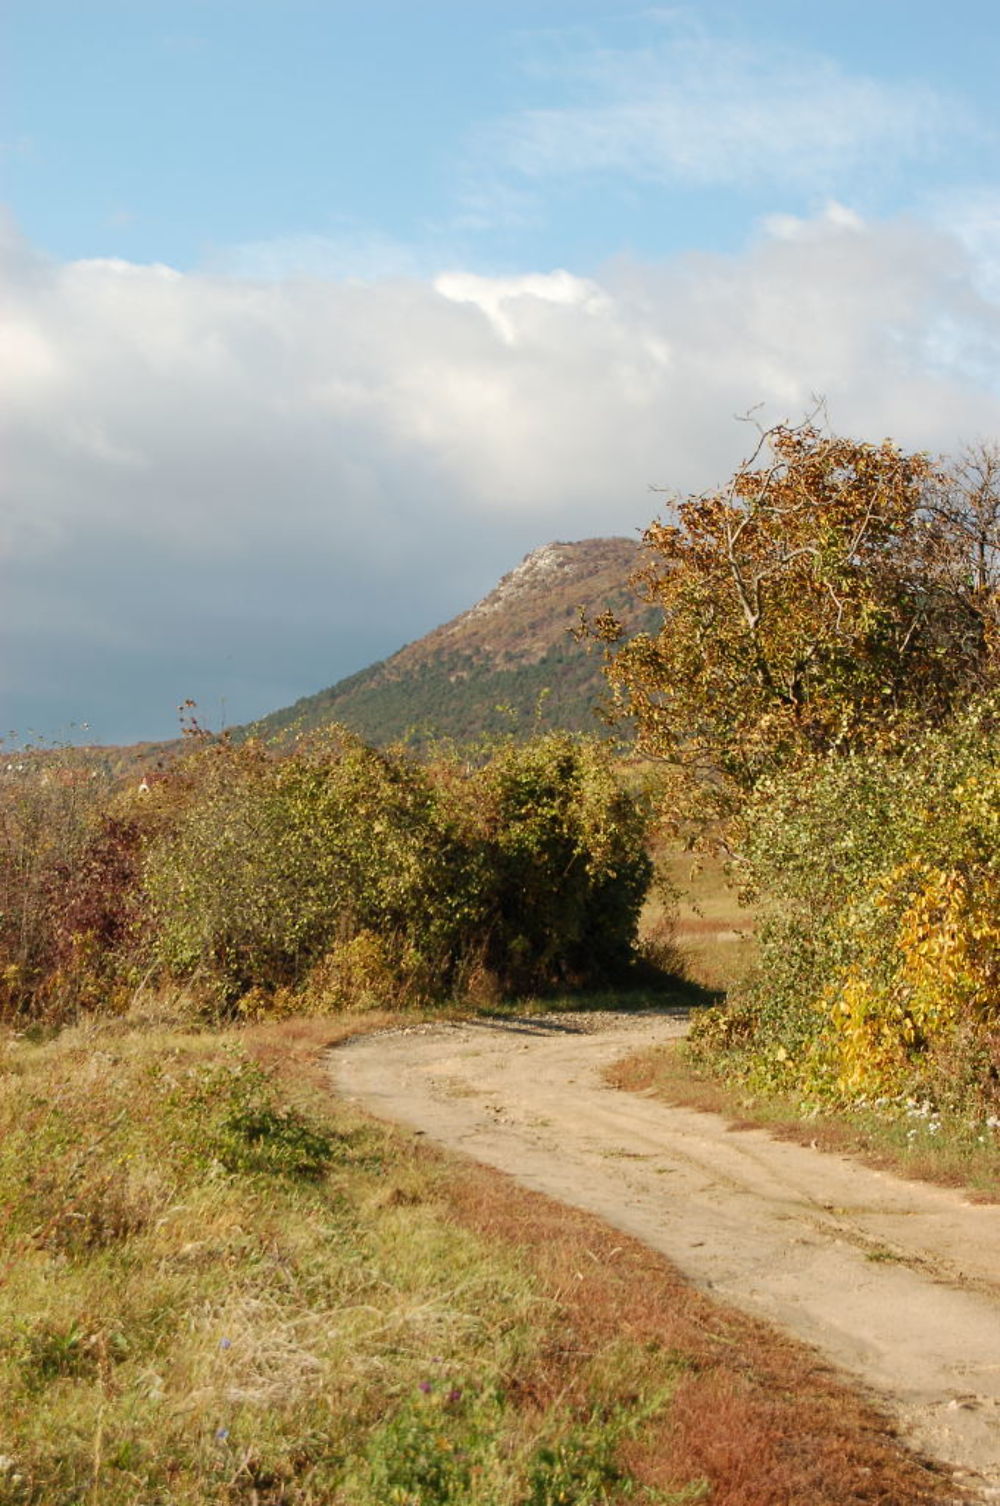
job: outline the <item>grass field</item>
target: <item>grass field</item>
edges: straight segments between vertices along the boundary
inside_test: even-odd
[[[666,888],[654,887],[643,911],[640,931],[646,939],[676,951],[677,964],[686,978],[711,993],[727,989],[751,964],[754,954],[754,918],[751,910],[742,906],[719,858],[682,851],[676,844],[668,844],[656,853],[657,871],[666,881]]]
[[[363,1117],[326,1091],[322,1052],[345,1034],[390,1023],[391,1017],[286,1021],[220,1032],[114,1021],[37,1041],[5,1036],[0,1053],[0,1498],[6,1506],[179,1506],[204,1502],[264,1506],[433,1506],[553,1506],[636,1500],[740,1506],[940,1501],[942,1480],[896,1447],[883,1423],[803,1351],[693,1293],[660,1259],[595,1222]]]

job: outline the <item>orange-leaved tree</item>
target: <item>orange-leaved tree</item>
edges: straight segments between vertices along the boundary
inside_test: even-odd
[[[935,504],[953,480],[924,454],[908,454],[889,441],[875,444],[826,435],[810,423],[770,428],[724,489],[678,502],[645,532],[646,561],[631,582],[642,600],[662,610],[662,626],[625,641],[614,617],[599,618],[591,627],[610,644],[608,670],[616,716],[634,721],[640,750],[687,772],[687,789],[719,814],[737,804],[765,773],[806,752],[886,746],[917,724],[937,723],[991,676],[994,657],[993,591],[961,561],[969,545],[951,510]]]

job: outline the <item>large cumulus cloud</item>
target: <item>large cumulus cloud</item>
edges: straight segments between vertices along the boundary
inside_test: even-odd
[[[866,224],[836,205],[811,220],[775,217],[738,257],[693,256],[657,266],[617,262],[592,280],[560,272],[494,279],[451,271],[433,279],[251,281],[105,260],[58,265],[6,232],[0,397],[5,423],[0,560],[6,581],[0,690],[4,725],[50,732],[82,719],[108,740],[170,734],[175,703],[193,695],[211,719],[246,719],[335,680],[469,604],[528,549],[549,539],[638,530],[657,507],[650,483],[685,491],[722,481],[749,443],[734,416],[761,402],[764,420],[800,416],[815,392],[825,394],[836,428],[935,449],[1000,429],[996,383],[1000,309],[970,238],[912,221]]]

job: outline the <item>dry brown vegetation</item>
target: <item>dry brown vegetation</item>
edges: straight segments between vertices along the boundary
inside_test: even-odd
[[[616,1341],[646,1352],[654,1365],[668,1355],[679,1379],[670,1407],[647,1423],[643,1435],[627,1444],[628,1466],[643,1484],[675,1491],[692,1479],[707,1479],[711,1506],[844,1506],[848,1503],[927,1503],[957,1498],[954,1490],[933,1467],[908,1455],[893,1439],[890,1424],[867,1403],[846,1390],[808,1350],[700,1296],[658,1256],[591,1217],[519,1188],[499,1173],[465,1165],[452,1181],[450,1199],[457,1215],[478,1232],[522,1248],[561,1310],[557,1343],[546,1351],[531,1382],[540,1400],[561,1396],[567,1406],[579,1405],[578,1378],[586,1363]]]
[[[686,979],[711,993],[727,989],[747,971],[755,956],[754,913],[740,902],[734,885],[728,880],[724,862],[709,852],[696,853],[683,850],[679,843],[661,838],[652,847],[659,884],[655,884],[642,914],[641,938],[672,948],[678,969]]]

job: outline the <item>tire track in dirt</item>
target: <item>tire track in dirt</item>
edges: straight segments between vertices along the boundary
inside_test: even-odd
[[[336,1090],[371,1111],[513,1175],[525,1185],[596,1214],[665,1255],[698,1287],[805,1340],[885,1402],[914,1446],[958,1468],[986,1499],[1000,1500],[1000,1207],[972,1204],[959,1193],[897,1178],[831,1154],[772,1139],[763,1130],[733,1132],[724,1119],[613,1089],[602,1080],[603,1069],[633,1049],[678,1037],[686,1027],[680,1015],[563,1016],[413,1027],[350,1042],[331,1053],[331,1073]]]

